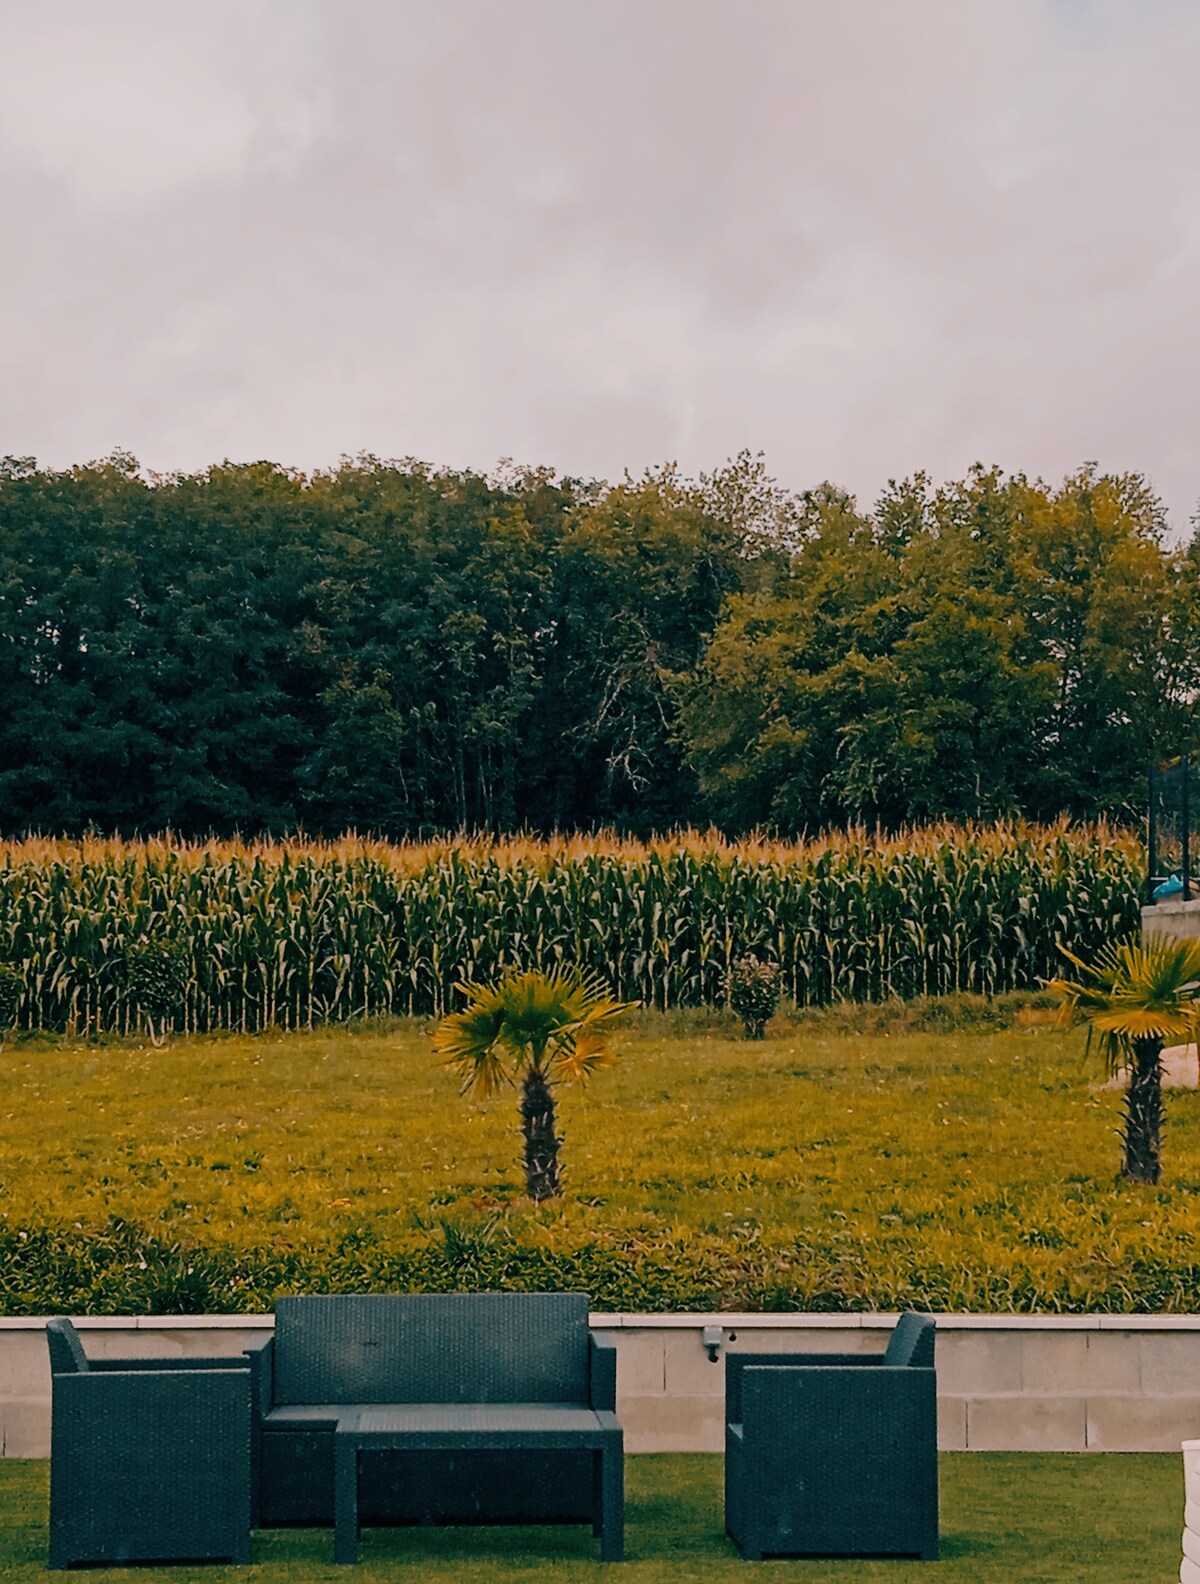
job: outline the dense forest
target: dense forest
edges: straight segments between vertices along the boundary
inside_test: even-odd
[[[1089,465],[1056,486],[983,467],[940,487],[921,474],[889,486],[869,512],[836,487],[784,492],[749,453],[694,481],[668,468],[610,486],[509,467],[490,477],[364,457],[309,476],[269,464],[216,466],[196,475],[147,476],[123,454],[57,473],[13,457],[0,464],[0,828],[5,832],[337,833],[351,827],[397,838],[457,829],[554,831],[608,825],[638,834],[711,821],[733,834],[758,825],[790,834],[859,821],[889,827],[937,818],[1122,814],[1138,796],[1149,758],[1187,745],[1200,675],[1200,543],[1169,545],[1160,504],[1140,475],[1104,475]]]

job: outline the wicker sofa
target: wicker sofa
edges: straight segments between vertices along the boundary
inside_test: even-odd
[[[52,1381],[52,1431],[49,1564],[52,1570],[85,1564],[186,1561],[250,1562],[251,1478],[250,1374],[242,1357],[89,1359],[69,1318],[47,1322]]]
[[[747,1560],[768,1555],[912,1555],[934,1560],[938,1553],[937,1411],[934,1357],[935,1323],[930,1317],[911,1313],[901,1316],[884,1353],[874,1355],[729,1353],[726,1360],[726,1528]]]
[[[616,1427],[616,1349],[588,1331],[588,1298],[583,1294],[315,1295],[278,1299],[273,1337],[248,1350],[253,1384],[256,1525],[330,1524],[334,1517],[335,1433],[355,1409],[379,1405],[527,1405],[598,1410]],[[587,1522],[600,1534],[603,1517],[595,1453],[585,1447],[509,1448],[451,1435],[451,1445],[363,1454],[359,1503],[365,1523]],[[619,1537],[610,1532],[602,1548],[607,1556],[619,1551]]]

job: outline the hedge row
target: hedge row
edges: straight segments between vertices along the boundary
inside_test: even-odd
[[[395,1243],[378,1242],[367,1228],[327,1248],[242,1248],[176,1241],[152,1229],[118,1221],[95,1227],[48,1223],[0,1223],[0,1314],[190,1314],[263,1312],[280,1293],[304,1291],[584,1290],[596,1308],[610,1312],[805,1311],[830,1312],[890,1311],[909,1307],[968,1312],[1192,1312],[1200,1282],[1200,1256],[1191,1240],[1166,1233],[1143,1233],[1136,1245],[1121,1249],[1102,1236],[1064,1252],[1064,1233],[1037,1227],[1019,1245],[979,1239],[967,1264],[961,1239],[941,1238],[926,1227],[915,1240],[847,1232],[844,1237],[811,1242],[795,1236],[743,1243],[700,1234],[672,1235],[661,1228],[579,1239],[562,1248],[510,1236],[492,1220],[465,1226],[446,1219],[423,1235]]]

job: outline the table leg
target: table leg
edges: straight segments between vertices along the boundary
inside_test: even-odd
[[[353,1564],[358,1562],[358,1544],[360,1532],[358,1506],[358,1446],[350,1436],[335,1432],[335,1504],[334,1546],[335,1562],[341,1564]]]

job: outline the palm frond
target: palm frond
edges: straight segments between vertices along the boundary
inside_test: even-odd
[[[445,1016],[434,1035],[434,1046],[462,1078],[464,1091],[487,1096],[503,1085],[514,1084],[521,1070],[532,1064],[567,1078],[583,1079],[616,1056],[601,1054],[605,1043],[595,1029],[635,1004],[616,1001],[600,976],[574,967],[559,966],[547,972],[533,970],[511,974],[492,985],[462,984],[458,989],[469,998],[465,1010]]]
[[[555,1051],[554,1069],[564,1077],[583,1083],[595,1072],[614,1064],[618,1059],[616,1054],[607,1043],[603,1033],[597,1030],[584,1029],[568,1040],[564,1040]]]
[[[1060,1024],[1081,1018],[1089,1024],[1088,1048],[1094,1040],[1112,1070],[1127,1065],[1132,1045],[1141,1040],[1194,1039],[1200,1023],[1200,940],[1182,941],[1154,938],[1146,942],[1133,938],[1107,944],[1089,964],[1063,948],[1063,954],[1079,971],[1079,979],[1057,978],[1049,986],[1064,997],[1059,1016]]]

